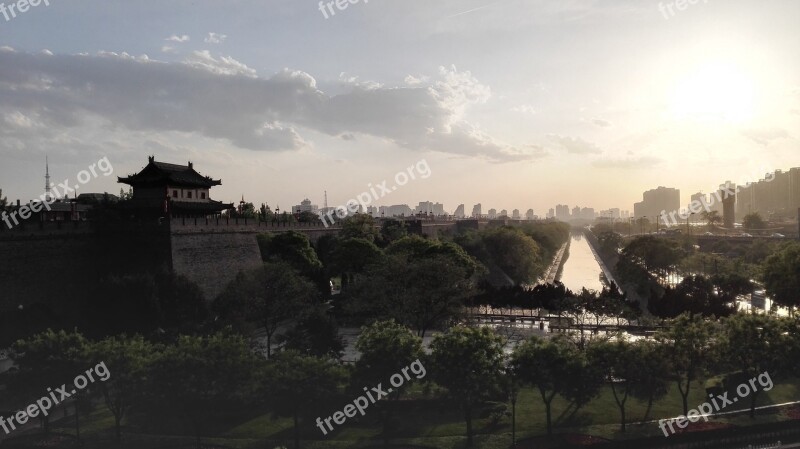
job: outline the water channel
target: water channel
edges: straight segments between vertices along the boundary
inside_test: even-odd
[[[571,240],[569,248],[568,257],[564,265],[560,281],[569,289],[578,294],[584,287],[590,290],[600,291],[603,287],[600,277],[602,270],[585,236],[580,232],[573,232],[571,235]]]

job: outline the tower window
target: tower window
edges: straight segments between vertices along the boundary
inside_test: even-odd
[[[192,192],[190,191],[188,192],[187,193],[187,198],[191,199],[192,197]]]
[[[206,194],[205,192],[201,192],[201,199],[206,199]]]
[[[178,190],[173,190],[172,195],[174,198],[178,198]]]

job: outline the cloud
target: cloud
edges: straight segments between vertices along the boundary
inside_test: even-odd
[[[177,53],[177,51],[174,47],[166,45],[164,46],[162,46],[161,51],[164,53]]]
[[[255,70],[240,62],[231,57],[220,56],[219,58],[214,58],[208,50],[202,51],[194,51],[184,62],[193,67],[200,68],[219,75],[240,75],[255,78],[257,75]]]
[[[358,76],[348,76],[345,72],[341,72],[339,76],[339,80],[345,85],[352,86],[361,87],[365,89],[377,89],[383,87],[383,85],[379,83],[372,81],[361,81]]]
[[[537,112],[533,106],[528,104],[524,104],[522,105],[516,106],[511,109],[511,111],[516,112],[522,113],[523,114],[530,114],[532,115],[537,113]]]
[[[386,140],[411,151],[435,151],[498,162],[536,159],[542,152],[530,147],[517,147],[499,141],[465,120],[464,115],[471,106],[485,102],[491,97],[491,88],[482,84],[467,71],[442,67],[430,80],[417,86],[387,87],[366,87],[360,84],[348,86],[345,92],[333,96],[320,90],[313,76],[303,71],[285,69],[269,77],[260,76],[245,64],[230,57],[212,55],[209,51],[193,52],[184,62],[161,62],[146,57],[106,52],[96,55],[47,55],[0,51],[0,114],[17,114],[34,119],[55,136],[71,130],[78,134],[90,126],[101,129],[126,130],[155,137],[181,135],[225,140],[238,147],[258,151],[298,150],[308,145],[301,135],[306,129],[334,137],[367,135]],[[35,137],[30,134],[15,136],[14,145]],[[0,143],[13,131],[0,127]]]
[[[412,75],[409,75],[405,77],[404,81],[407,85],[412,86],[417,86],[421,84],[425,83],[429,81],[429,78],[425,76],[416,77]]]
[[[599,154],[603,151],[597,146],[580,138],[576,138],[554,134],[548,134],[547,138],[557,144],[569,153],[576,154]]]
[[[604,128],[611,127],[611,122],[610,122],[606,120],[597,118],[594,118],[590,120],[592,124],[596,125],[596,126]]]
[[[598,168],[608,168],[631,169],[639,169],[652,167],[661,164],[664,160],[650,156],[641,156],[637,157],[615,158],[608,158],[598,159],[592,162],[592,165]]]
[[[776,140],[785,139],[790,137],[789,133],[785,130],[780,128],[762,128],[760,129],[750,129],[742,131],[742,135],[750,139],[759,145],[766,146]]]
[[[220,44],[226,40],[228,36],[224,34],[215,33],[213,32],[209,32],[207,37],[204,40],[205,43],[214,44]]]
[[[190,41],[190,37],[187,35],[183,35],[179,36],[175,34],[165,39],[165,41],[180,43],[184,43]]]

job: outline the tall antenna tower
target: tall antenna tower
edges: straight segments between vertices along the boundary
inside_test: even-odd
[[[50,197],[51,187],[50,177],[49,172],[49,160],[47,155],[46,158],[46,173],[45,177],[46,181],[45,188],[45,197],[48,198]]]
[[[328,209],[328,203],[327,196],[327,192],[325,189],[324,194],[324,209],[327,213]]]

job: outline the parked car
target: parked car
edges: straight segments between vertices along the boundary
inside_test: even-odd
[[[713,236],[716,235],[711,232],[705,232],[704,235],[707,236]]]
[[[748,233],[743,233],[739,236],[742,237],[752,237],[754,236]]]
[[[773,233],[771,236],[771,237],[776,238],[785,238],[785,235],[778,233]]]

